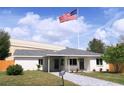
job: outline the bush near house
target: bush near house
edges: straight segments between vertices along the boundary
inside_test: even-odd
[[[40,71],[41,65],[39,64],[37,64],[37,70]]]
[[[9,75],[22,75],[23,73],[23,69],[21,65],[15,64],[17,65],[12,65],[8,67],[6,72],[8,76]]]

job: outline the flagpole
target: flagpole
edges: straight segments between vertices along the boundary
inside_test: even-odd
[[[80,44],[79,38],[79,30],[77,34],[78,34],[77,36],[77,40],[78,46],[77,46],[79,50],[79,42]],[[77,8],[77,19],[79,16],[79,10]]]

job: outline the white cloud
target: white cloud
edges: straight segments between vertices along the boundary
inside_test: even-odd
[[[36,25],[40,19],[40,16],[37,14],[32,13],[34,12],[30,12],[28,13],[27,13],[25,17],[21,18],[18,23],[18,24],[27,25]]]
[[[70,37],[71,39],[73,35],[74,36],[77,32],[83,33],[87,31],[88,31],[88,30],[91,26],[91,25],[86,23],[84,17],[82,16],[80,17],[76,20],[66,22],[62,23],[59,22],[58,18],[54,18],[56,19],[50,17],[48,18],[41,18],[43,17],[37,14],[32,13],[34,12],[29,12],[31,13],[27,13],[26,16],[22,17],[18,22],[18,26],[13,28],[6,28],[9,33],[10,33],[12,37],[16,37],[17,38],[21,37],[24,38],[22,37],[28,38],[34,41],[38,41],[51,43],[65,45],[63,46],[68,46],[72,45],[70,41]]]
[[[117,43],[121,34],[124,34],[124,19],[123,15],[124,17],[124,12],[119,10],[121,9],[119,8],[104,8],[104,17],[108,18],[108,21],[106,22],[107,23],[97,28],[96,29],[95,34],[94,32],[94,37],[98,39],[100,39],[107,44],[112,44],[113,42],[113,44]]]
[[[61,45],[67,45],[71,46],[72,45],[70,41],[68,40],[64,40],[59,42],[54,42],[54,44]]]
[[[109,17],[113,17],[119,12],[119,8],[104,8],[104,12],[105,16],[111,18]]]
[[[95,31],[94,37],[101,40],[107,44],[111,44],[109,43],[113,42],[113,44],[117,43],[120,37],[120,35],[124,35],[124,18],[120,19],[117,19],[110,22],[108,25],[108,22],[106,26],[106,24],[103,26],[102,26]]]
[[[95,34],[95,38],[100,39],[105,39],[107,34],[106,34],[105,30],[97,29],[96,33]]]
[[[30,32],[28,28],[22,27],[13,27],[15,28],[6,27],[5,30],[6,31],[12,36],[10,37],[16,38],[20,38],[18,39],[22,38],[22,39],[26,38],[30,36]]]
[[[82,16],[81,16],[76,20],[65,22],[60,24],[58,18],[54,18],[50,17],[48,18],[44,18],[41,16],[32,12],[31,12],[29,13],[28,13],[17,22],[17,26],[15,27],[6,27],[5,30],[9,32],[12,37],[12,38],[23,39],[29,39],[35,41],[41,42],[45,42],[62,45],[67,46],[71,46],[71,47],[75,46],[74,44],[75,40],[73,43],[71,39],[73,38],[74,40],[73,36],[75,37],[78,32],[80,32],[80,34],[86,33],[90,33],[91,31],[89,30],[96,30],[94,34],[89,36],[90,38],[94,37],[101,40],[106,43],[109,44],[110,40],[109,39],[113,37],[114,39],[114,37],[118,38],[124,31],[124,25],[123,27],[124,21],[124,19],[122,18],[118,20],[119,16],[118,14],[116,17],[112,18],[104,25],[100,27],[94,29],[90,29],[92,28],[94,24],[93,25],[89,24],[86,22],[84,17]],[[108,14],[112,11],[112,12],[115,10],[109,10],[109,11],[105,13],[109,13]],[[86,43],[81,43],[85,45],[82,46],[86,46]],[[85,36],[82,38],[86,38]],[[88,44],[88,39],[87,42]],[[82,47],[81,45],[80,47]]]
[[[122,19],[116,20],[113,24],[113,28],[115,31],[123,33],[124,31],[124,18]]]
[[[32,35],[32,40],[35,41],[40,41],[41,40],[41,36],[39,35],[34,35],[33,37]]]
[[[104,43],[109,44],[109,40],[108,42],[107,38],[109,35],[105,30],[98,28],[95,33],[94,36],[95,38],[103,41]]]

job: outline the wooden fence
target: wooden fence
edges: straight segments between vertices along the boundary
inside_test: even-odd
[[[109,70],[110,72],[114,72],[115,71],[114,64],[109,64]],[[124,64],[122,64],[122,67],[121,72],[124,73]]]
[[[0,60],[0,71],[6,71],[7,67],[11,65],[14,65],[15,61],[14,63],[14,60]]]

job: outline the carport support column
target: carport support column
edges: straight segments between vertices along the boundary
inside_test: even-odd
[[[77,58],[77,62],[78,70],[80,69],[80,63],[78,62],[80,62],[79,59],[80,58]]]
[[[67,59],[67,60],[68,72],[70,72],[70,61],[68,56]]]
[[[48,74],[50,71],[50,57],[48,57]]]

